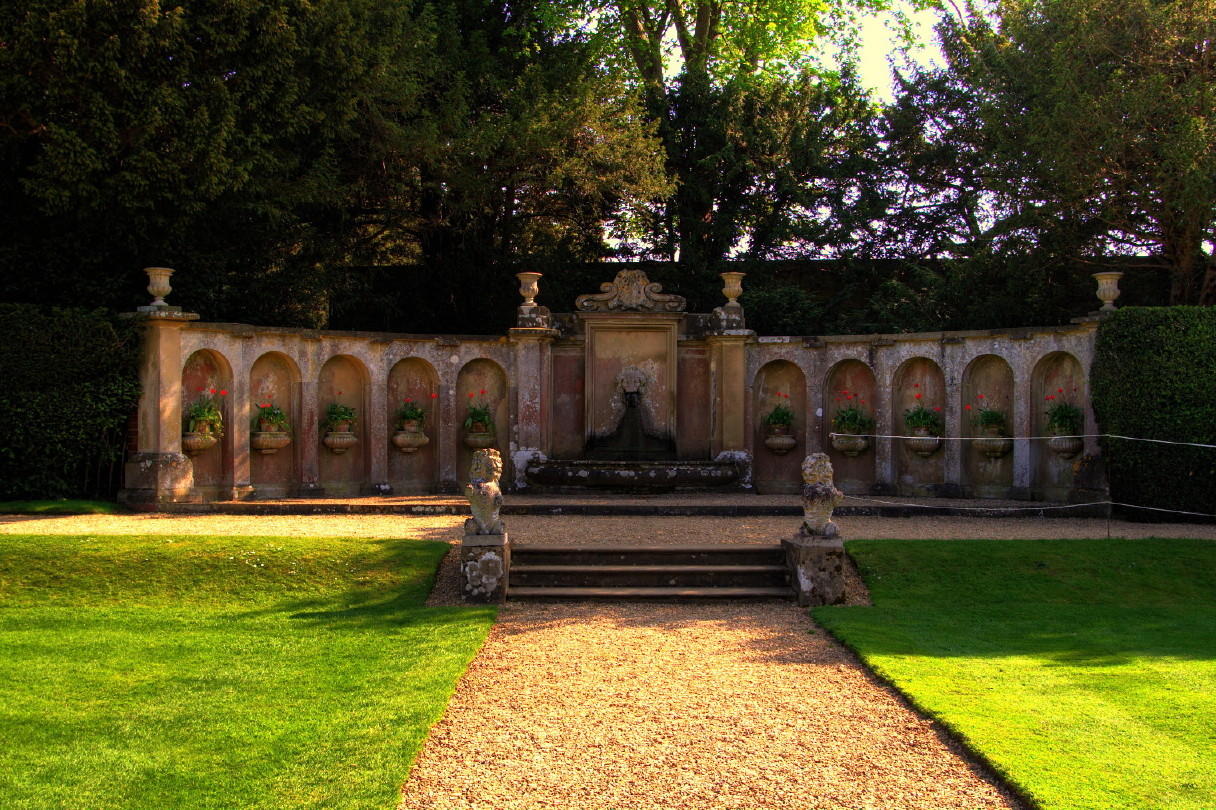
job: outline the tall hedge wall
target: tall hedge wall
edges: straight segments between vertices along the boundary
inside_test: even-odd
[[[1134,437],[1216,444],[1216,308],[1181,307],[1129,308],[1119,310],[1100,324],[1091,378],[1093,409],[1102,432]],[[1103,445],[1113,501],[1176,510],[1216,513],[1216,449],[1184,447],[1104,438]],[[1163,520],[1162,514],[1143,510],[1124,510],[1128,517]]]
[[[138,369],[139,339],[135,326],[103,311],[54,309],[22,304],[0,304],[0,439],[0,500],[63,497],[112,498],[120,484],[126,422],[139,397]]]

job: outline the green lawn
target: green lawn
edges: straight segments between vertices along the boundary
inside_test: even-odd
[[[1216,808],[1216,543],[1198,540],[971,541],[882,541],[852,541],[848,545],[872,591],[874,606],[816,608],[814,617],[927,713],[943,721],[1030,799],[1045,808]]]
[[[118,514],[124,511],[118,504],[108,501],[73,499],[50,500],[0,501],[0,514],[60,514],[64,515],[85,514]]]
[[[432,609],[421,606],[446,545],[420,541],[316,538],[0,536],[0,805],[6,808],[277,808],[393,808],[414,755],[494,620],[494,609]]]

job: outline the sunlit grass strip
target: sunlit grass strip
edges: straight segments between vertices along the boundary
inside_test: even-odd
[[[1044,808],[1216,808],[1216,543],[1196,540],[972,541],[883,541],[855,541],[848,545],[871,589],[874,608],[816,608],[815,617],[924,711],[942,721],[1027,796]]]
[[[0,537],[0,791],[5,807],[208,808],[392,808],[414,756],[493,621],[493,609],[428,609],[422,604],[446,544],[418,541],[308,538],[65,537]]]
[[[0,514],[64,514],[68,515],[83,514],[118,514],[124,511],[117,503],[107,501],[72,499],[48,500],[0,501]]]

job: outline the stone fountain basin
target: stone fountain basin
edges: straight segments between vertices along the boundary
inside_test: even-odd
[[[737,463],[728,461],[632,461],[579,459],[534,461],[527,466],[526,475],[529,482],[537,486],[570,489],[605,489],[625,491],[648,491],[682,489],[703,489],[727,486],[736,483],[743,472]]]

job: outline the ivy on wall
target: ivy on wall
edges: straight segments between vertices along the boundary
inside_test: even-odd
[[[1092,404],[1101,431],[1107,434],[1216,445],[1216,308],[1190,307],[1128,307],[1101,321],[1091,377]],[[1113,501],[1160,508],[1209,513],[1216,511],[1216,449],[1108,439],[1102,440]],[[1129,509],[1129,517],[1148,520],[1163,520],[1163,514]]]
[[[0,426],[0,500],[69,497],[113,497],[120,484],[126,423],[136,405],[140,390],[138,378],[139,334],[134,325],[102,310],[57,309],[21,304],[0,304]]]

